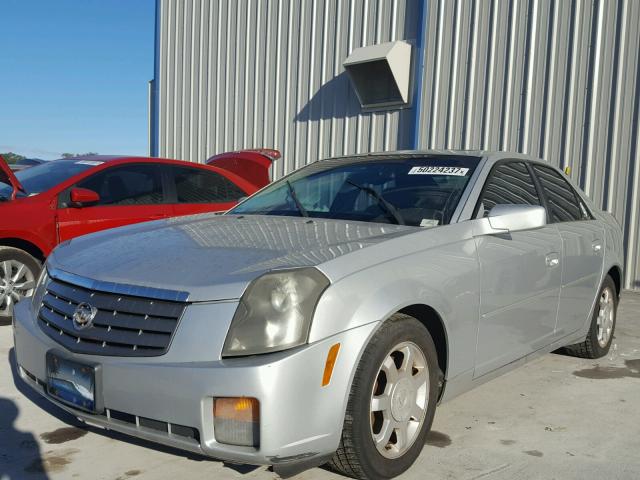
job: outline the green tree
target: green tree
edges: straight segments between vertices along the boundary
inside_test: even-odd
[[[17,162],[18,161],[27,158],[23,156],[12,152],[8,152],[6,153],[0,153],[0,154],[8,164],[12,164]]]

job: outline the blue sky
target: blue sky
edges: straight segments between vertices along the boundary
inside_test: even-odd
[[[147,83],[153,76],[155,0],[0,0],[0,152],[10,151],[31,157],[50,159],[57,158],[64,152],[81,153],[92,151],[104,154],[147,155]]]

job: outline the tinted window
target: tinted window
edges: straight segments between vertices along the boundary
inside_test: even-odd
[[[37,165],[30,168],[14,172],[15,175],[25,189],[28,195],[32,195],[44,192],[76,175],[96,166],[96,162],[90,163],[77,160],[56,160]],[[11,193],[11,187],[2,183],[0,186],[0,196],[5,197],[9,197]]]
[[[183,167],[172,167],[175,181],[177,199],[178,203],[217,203],[236,202],[241,198],[246,196],[245,192],[232,182],[223,176],[215,172],[193,168]]]
[[[435,156],[380,157],[343,158],[318,161],[272,184],[234,209],[229,213],[295,216],[307,215],[313,217],[352,220],[382,223],[402,223],[413,226],[431,227],[449,223],[479,159],[473,157]]]
[[[551,222],[565,222],[586,219],[590,218],[586,210],[582,208],[573,189],[570,185],[558,172],[551,168],[534,164],[533,168],[544,190],[550,210]]]
[[[100,195],[99,205],[143,205],[163,203],[163,196],[161,170],[158,165],[127,165],[118,167],[110,168],[94,175],[79,183],[77,187],[93,190]]]
[[[540,205],[541,203],[533,180],[525,164],[521,162],[508,162],[494,167],[486,184],[480,200],[479,211],[480,216],[487,215],[490,210],[496,205],[501,204],[511,204]]]

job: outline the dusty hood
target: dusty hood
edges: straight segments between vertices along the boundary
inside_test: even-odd
[[[387,239],[415,231],[412,227],[332,220],[266,216],[219,216],[205,214],[146,223],[107,231],[75,239],[60,246],[49,258],[50,266],[90,279],[188,292],[190,301],[202,301],[239,298],[250,281],[266,271],[291,267],[314,266]]]

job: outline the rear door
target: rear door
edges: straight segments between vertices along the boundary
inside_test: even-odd
[[[177,216],[208,212],[223,212],[235,206],[239,200],[249,195],[243,189],[221,174],[207,168],[171,165],[169,169],[169,182],[171,190],[169,194],[173,210],[173,215]]]
[[[552,342],[555,330],[561,278],[560,257],[562,245],[560,237],[554,225],[534,230],[482,236],[476,238],[481,277],[480,288],[480,318],[478,331],[475,378],[516,360]],[[496,204],[508,204],[542,205],[541,196],[531,174],[530,168],[523,161],[506,161],[494,166],[486,182],[477,207],[477,216],[487,215]]]
[[[143,163],[145,164],[127,164],[115,166],[98,172],[73,186],[94,191],[100,195],[100,201],[95,205],[78,208],[70,206],[70,188],[59,194],[57,216],[59,241],[110,228],[168,217],[173,213],[165,194],[166,175],[165,171],[166,167],[162,164]]]
[[[573,188],[561,173],[551,167],[533,163],[533,170],[541,185],[546,199],[550,220],[558,230],[562,240],[562,286],[558,316],[557,335],[562,336],[575,332],[584,326],[590,316],[592,305],[596,295],[603,269],[604,237],[603,227],[590,213]]]

